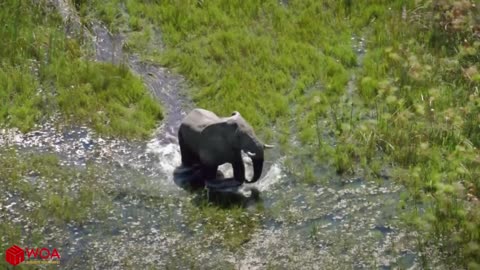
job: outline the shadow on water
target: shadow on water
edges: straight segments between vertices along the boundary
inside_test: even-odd
[[[173,182],[179,187],[189,192],[196,194],[192,202],[198,207],[204,205],[205,202],[222,208],[241,207],[245,208],[261,201],[259,188],[253,187],[245,187],[233,178],[225,178],[224,173],[220,170],[217,171],[216,179],[205,181],[199,166],[191,167],[178,166],[173,173]]]
[[[202,190],[205,186],[203,176],[199,166],[193,167],[188,167],[180,166],[176,167],[173,173],[173,182],[179,187],[187,191],[193,192]]]

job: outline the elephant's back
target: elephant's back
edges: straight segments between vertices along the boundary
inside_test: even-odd
[[[217,115],[210,111],[204,109],[198,108],[197,108],[193,110],[183,119],[181,126],[181,128],[188,128],[200,132],[204,129],[210,125],[217,123],[222,120],[217,116]]]

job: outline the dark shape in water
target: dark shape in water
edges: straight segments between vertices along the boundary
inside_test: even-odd
[[[393,232],[393,229],[387,226],[380,225],[376,225],[374,229],[375,229],[379,231],[383,234],[387,234]]]
[[[173,179],[175,184],[180,187],[187,190],[191,191],[200,190],[205,187],[205,182],[202,171],[201,172],[200,166],[187,167],[185,166],[180,166],[174,169],[173,175]]]
[[[189,191],[200,191],[206,189],[207,201],[222,207],[229,207],[237,205],[245,206],[253,200],[255,203],[260,198],[258,189],[250,188],[251,196],[246,196],[239,190],[242,184],[233,178],[225,178],[223,173],[218,169],[216,179],[206,180],[199,165],[196,165],[192,167],[179,166],[174,170],[173,177],[174,183],[178,186]]]
[[[232,178],[225,179],[224,174],[219,170],[217,170],[217,174],[215,179],[207,180],[204,175],[201,169],[200,165],[195,165],[191,167],[182,166],[176,167],[173,173],[173,179],[176,184],[183,189],[192,190],[202,189],[206,187],[208,189],[222,190],[231,192],[239,188],[243,184]]]
[[[209,188],[211,189],[207,189],[207,196],[208,202],[212,203],[220,207],[225,208],[229,208],[235,206],[239,206],[245,208],[256,203],[257,202],[261,201],[260,194],[259,190],[254,188],[250,189],[252,195],[248,196],[238,190],[238,188],[215,189]]]
[[[217,190],[221,191],[230,192],[237,190],[242,184],[243,183],[237,181],[233,178],[231,178],[225,179],[222,172],[218,171],[217,172],[217,178],[212,180],[207,180],[206,183],[206,188],[210,190]]]

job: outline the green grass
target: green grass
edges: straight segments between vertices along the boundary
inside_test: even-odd
[[[210,235],[213,236],[210,241],[213,240],[213,244],[219,244],[233,251],[238,250],[241,246],[252,238],[262,219],[261,211],[251,211],[242,207],[222,208],[205,203],[199,207],[198,206],[194,206],[187,208],[186,216],[188,226],[193,229],[202,228],[202,234]]]
[[[422,242],[427,245],[434,243],[443,246],[442,251],[451,255],[445,262],[452,265],[461,264],[472,269],[478,269],[480,262],[478,247],[480,243],[480,213],[478,209],[480,194],[480,177],[478,120],[480,99],[474,90],[479,87],[478,72],[480,41],[474,38],[470,30],[473,25],[480,25],[478,20],[479,10],[470,6],[467,1],[453,1],[442,3],[435,10],[432,4],[409,1],[389,3],[377,1],[364,10],[357,8],[353,15],[356,19],[369,17],[374,11],[377,20],[364,23],[368,32],[369,48],[358,76],[359,89],[357,106],[362,106],[363,110],[357,110],[359,117],[354,117],[356,126],[361,128],[342,134],[342,138],[353,138],[353,142],[363,142],[355,153],[361,158],[366,156],[366,145],[373,145],[376,150],[373,156],[380,155],[385,157],[387,162],[395,165],[393,175],[398,182],[404,184],[410,195],[407,200],[417,206],[412,224],[424,232]],[[453,19],[461,19],[468,23],[447,31],[441,26]],[[455,9],[461,18],[443,16]],[[367,161],[366,168],[370,169],[372,163]]]
[[[119,135],[129,138],[142,137],[148,137],[160,118],[162,120],[162,113],[158,104],[147,92],[142,81],[136,77],[125,66],[117,67],[110,64],[93,63],[82,61],[75,61],[77,68],[63,73],[61,77],[53,75],[52,81],[56,80],[56,87],[58,91],[57,101],[60,109],[68,120],[75,123],[82,122],[89,124],[102,134]],[[59,65],[68,65],[62,61]]]
[[[63,28],[63,22],[55,10],[49,10],[42,1],[26,1],[14,0],[0,4],[0,21],[3,26],[0,30],[0,37],[3,41],[0,53],[0,123],[26,131],[30,130],[36,123],[41,123],[58,111],[68,123],[89,125],[101,134],[130,138],[141,138],[148,137],[151,131],[162,117],[161,108],[149,94],[140,78],[134,75],[124,66],[115,66],[110,64],[93,62],[83,57],[84,52],[77,39],[66,37]]]
[[[132,38],[127,42],[127,46],[142,54],[145,59],[154,60],[171,67],[186,76],[193,85],[192,95],[199,106],[208,108],[220,114],[228,114],[233,110],[239,110],[256,127],[278,124],[294,116],[302,123],[304,114],[311,114],[308,110],[291,111],[289,104],[303,98],[305,93],[315,93],[327,96],[335,96],[341,93],[348,79],[347,68],[355,64],[355,56],[351,49],[350,34],[337,10],[325,9],[322,4],[315,1],[292,1],[288,6],[284,6],[275,1],[209,1],[202,4],[189,1],[163,2],[111,1],[106,5],[101,1],[85,1],[80,9],[86,19],[89,9],[105,21],[113,31],[129,31]],[[161,36],[166,47],[166,51],[150,50],[144,43],[155,36],[152,31],[160,27]],[[116,4],[117,10],[111,11]],[[139,22],[133,25],[129,21]],[[308,100],[301,100],[305,105]],[[138,33],[151,33],[143,35]]]

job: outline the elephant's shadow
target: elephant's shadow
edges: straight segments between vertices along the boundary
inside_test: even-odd
[[[192,167],[180,166],[174,169],[173,180],[175,184],[181,188],[190,192],[195,192],[198,196],[194,199],[194,203],[200,205],[206,201],[215,205],[226,208],[236,206],[246,207],[261,201],[259,190],[253,187],[246,188],[240,183],[233,178],[225,178],[223,173],[218,169],[216,179],[206,180],[202,172],[200,165],[196,165]]]

